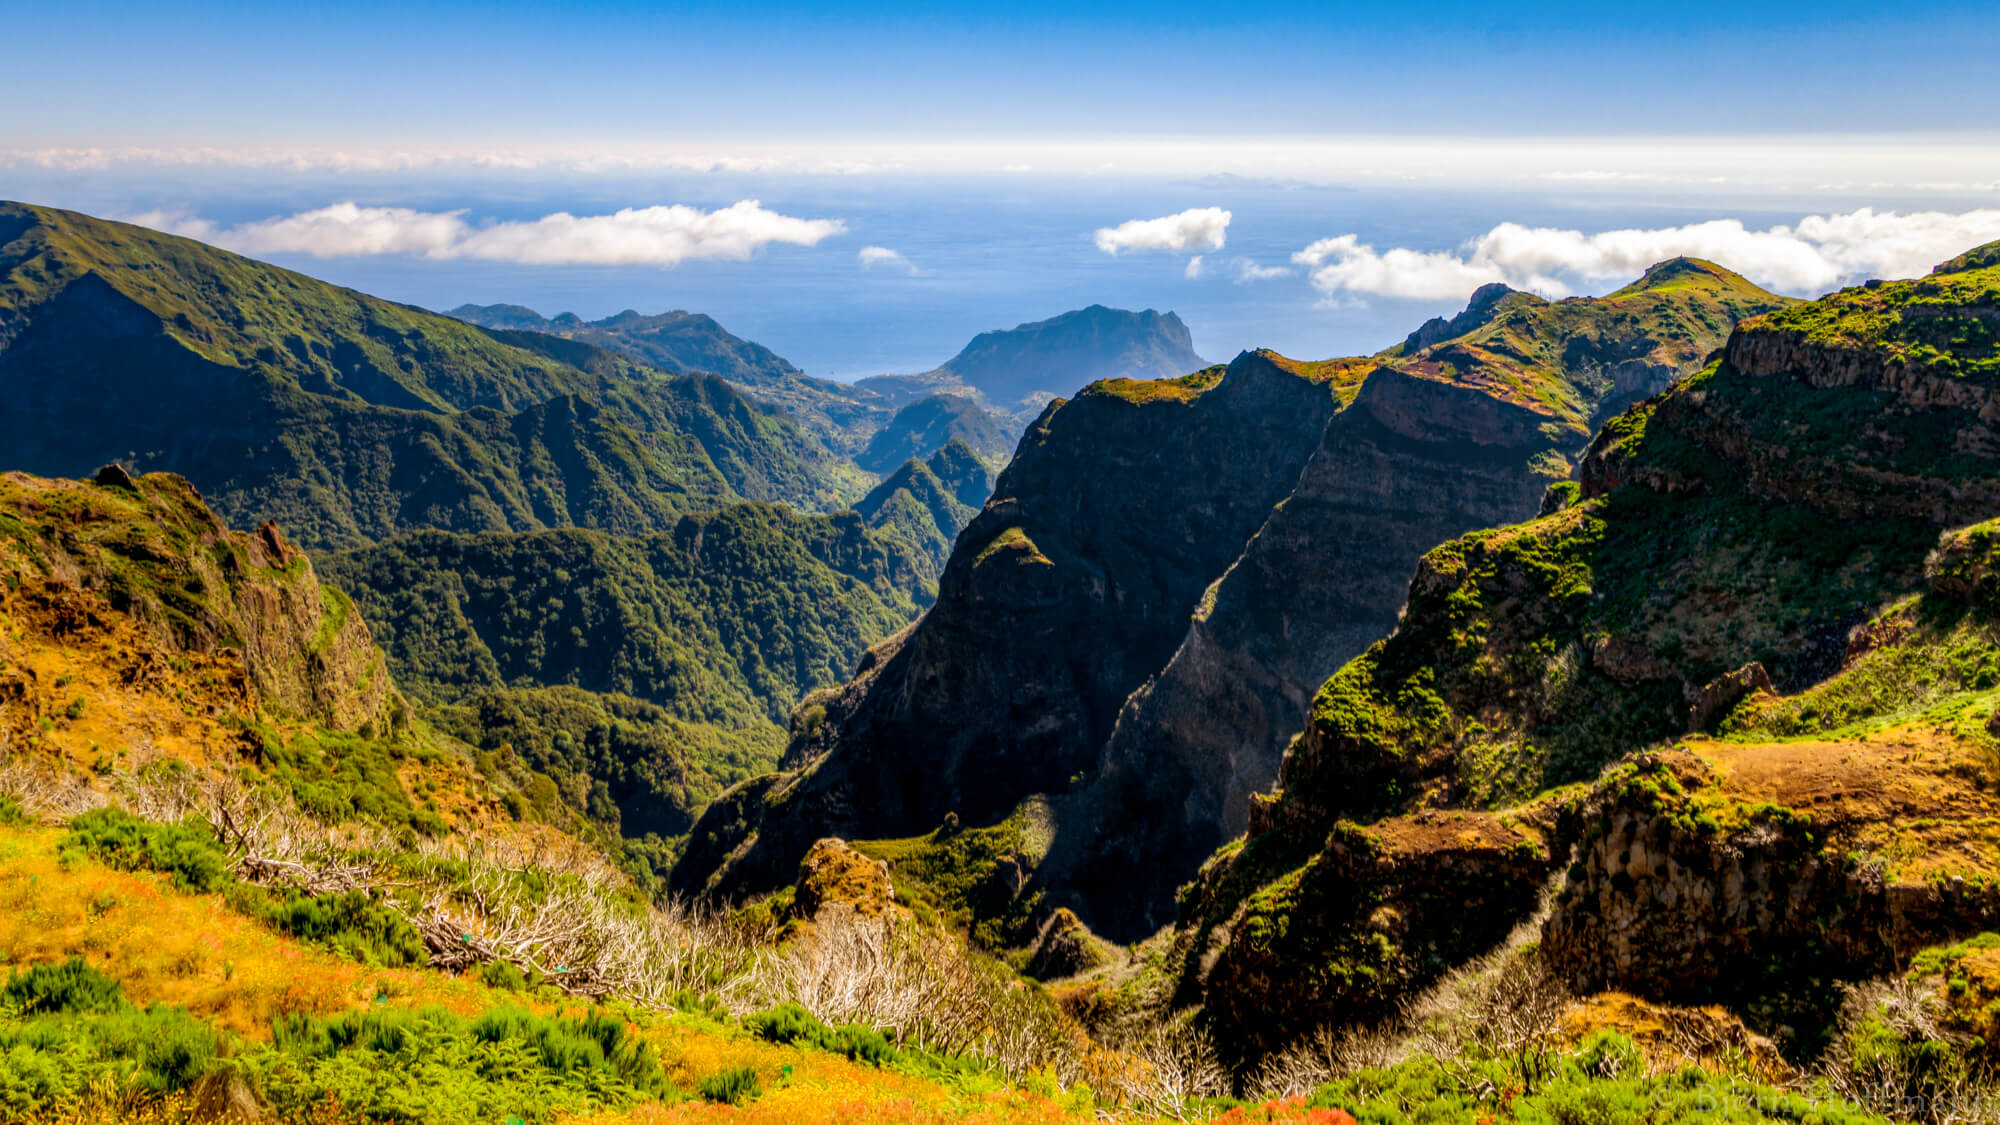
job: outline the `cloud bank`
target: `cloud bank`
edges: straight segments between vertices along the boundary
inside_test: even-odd
[[[872,245],[863,247],[858,253],[858,260],[864,269],[888,268],[902,271],[912,276],[919,275],[922,271],[904,255],[890,248]]]
[[[709,212],[680,204],[625,209],[609,215],[577,216],[562,211],[533,220],[474,225],[464,211],[428,212],[396,207],[366,207],[350,202],[225,228],[203,220],[157,212],[133,217],[134,222],[201,239],[246,254],[303,254],[317,258],[400,254],[437,259],[472,259],[540,265],[645,265],[667,267],[698,260],[745,260],[772,243],[811,246],[847,230],[841,219],[802,219],[767,210],[753,199]]]
[[[1127,221],[1115,227],[1101,228],[1094,233],[1095,246],[1102,252],[1115,255],[1125,252],[1167,251],[1173,252],[1221,250],[1224,246],[1227,228],[1233,218],[1230,211],[1216,207],[1188,209],[1176,214],[1153,219]]]
[[[1430,300],[1464,297],[1482,284],[1500,282],[1552,296],[1566,296],[1596,282],[1631,279],[1655,262],[1681,255],[1708,259],[1780,292],[1811,295],[1862,279],[1912,277],[1971,247],[2000,238],[2000,210],[1895,213],[1864,208],[1847,214],[1806,216],[1796,224],[1751,231],[1740,220],[1720,220],[1669,228],[1617,230],[1595,233],[1503,223],[1452,251],[1378,250],[1352,234],[1318,240],[1292,256],[1295,263],[1307,269],[1313,285],[1328,297],[1353,293]]]

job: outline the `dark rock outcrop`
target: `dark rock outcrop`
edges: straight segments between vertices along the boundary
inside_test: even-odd
[[[1030,430],[985,508],[964,532],[940,582],[938,601],[918,624],[875,648],[844,690],[812,699],[824,722],[791,744],[785,765],[797,773],[774,792],[755,828],[757,839],[719,871],[684,861],[675,873],[680,889],[729,891],[769,884],[787,875],[804,849],[820,836],[879,837],[926,831],[954,812],[970,825],[1001,818],[1030,793],[1064,793],[1078,775],[1089,775],[1126,697],[1170,657],[1202,592],[1234,560],[1245,540],[1292,486],[1339,402],[1333,388],[1267,353],[1247,353],[1227,368],[1190,381],[1095,386],[1069,402],[1053,404]]]
[[[1414,562],[1431,544],[1468,529],[1527,517],[1588,439],[1590,419],[1643,368],[1642,387],[1694,369],[1739,314],[1783,303],[1713,265],[1666,263],[1610,299],[1550,303],[1523,293],[1485,292],[1460,320],[1472,334],[1439,342],[1416,355],[1303,364],[1263,352],[1240,356],[1223,378],[1105,382],[1037,422],[988,506],[961,537],[933,610],[914,630],[880,647],[846,690],[814,698],[825,720],[789,748],[787,766],[803,770],[762,820],[759,843],[729,865],[752,885],[789,869],[781,858],[753,877],[744,861],[789,832],[779,856],[826,832],[892,834],[924,830],[950,810],[980,824],[1034,792],[1062,795],[1054,848],[1034,883],[1107,937],[1134,941],[1172,918],[1174,891],[1222,841],[1246,828],[1250,796],[1269,787],[1324,678],[1394,625]],[[687,864],[691,889],[712,873]]]

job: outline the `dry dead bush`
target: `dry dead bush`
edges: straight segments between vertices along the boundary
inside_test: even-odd
[[[503,961],[574,994],[668,1008],[686,994],[705,995],[737,1015],[787,1002],[801,1005],[829,1024],[866,1024],[925,1051],[986,1057],[1010,1080],[1046,1073],[1065,1085],[1085,1079],[1130,1086],[1132,1100],[1172,1112],[1221,1089],[1222,1071],[1205,1039],[1183,1024],[1139,1040],[1130,1054],[1098,1051],[1045,993],[969,947],[964,939],[895,914],[869,918],[834,905],[787,945],[768,948],[719,917],[674,904],[638,902],[625,876],[591,849],[561,837],[447,838],[410,845],[366,826],[328,824],[303,813],[282,792],[164,765],[111,776],[109,799],[147,820],[203,819],[212,827],[245,881],[318,895],[365,889],[402,914],[424,939],[431,966],[455,972]],[[17,764],[0,769],[0,792],[21,792],[24,805],[55,820],[105,801],[102,795],[54,770]]]
[[[1231,1076],[1220,1060],[1212,1040],[1190,1012],[1141,1025],[1129,1025],[1118,1049],[1126,1065],[1109,1076],[1109,1092],[1121,1103],[1147,1115],[1185,1120],[1199,1111],[1201,1101],[1229,1093]]]
[[[1473,1059],[1505,1059],[1523,1092],[1533,1093],[1548,1075],[1563,1044],[1560,1021],[1575,999],[1533,948],[1497,952],[1465,967],[1413,1004],[1405,1017],[1411,1030],[1409,1045],[1414,1051],[1434,1057],[1465,1080],[1468,1090],[1480,1091],[1488,1082],[1462,1061]]]
[[[85,780],[53,763],[39,759],[15,758],[0,767],[0,794],[12,798],[31,819],[60,822],[108,803],[105,795],[91,788]]]
[[[1310,1095],[1321,1086],[1363,1070],[1391,1066],[1410,1054],[1407,1031],[1397,1020],[1353,1028],[1322,1027],[1263,1059],[1250,1074],[1245,1089],[1255,1100],[1264,1101]]]
[[[2000,1084],[1990,1069],[1977,1061],[1981,1045],[1946,1022],[1944,1002],[1929,983],[1900,975],[1846,988],[1837,1037],[1821,1066],[1821,1075],[1837,1094],[1892,1118],[1941,1125],[1989,1125],[2000,1120]]]
[[[823,907],[809,928],[761,960],[751,995],[756,1008],[794,1002],[830,1025],[863,1024],[882,1031],[898,1043],[944,1054],[971,1053],[988,1059],[1011,1080],[1050,1070],[1065,1085],[1080,1079],[1086,1038],[1045,994],[969,948],[959,936],[928,928],[893,912],[869,918],[840,903]]]

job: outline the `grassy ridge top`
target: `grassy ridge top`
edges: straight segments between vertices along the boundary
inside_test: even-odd
[[[1478,309],[1480,322],[1462,333],[1391,362],[1418,377],[1468,384],[1506,401],[1541,412],[1585,435],[1610,407],[1618,410],[1640,396],[1632,388],[1665,386],[1660,372],[1689,370],[1724,342],[1737,322],[1793,304],[1792,299],[1769,293],[1731,271],[1698,259],[1678,258],[1657,264],[1635,282],[1601,298],[1575,298],[1553,302],[1511,293]]]
[[[590,345],[532,333],[498,333],[345,289],[183,238],[50,208],[0,203],[0,366],[14,391],[14,409],[0,417],[0,435],[17,453],[17,467],[55,475],[83,473],[111,459],[185,474],[238,524],[277,518],[309,545],[350,545],[418,527],[481,530],[581,525],[625,532],[660,530],[684,512],[741,499],[790,503],[809,510],[835,510],[859,494],[862,482],[775,408],[753,404],[713,376],[671,376]]]
[[[158,316],[166,333],[202,358],[224,366],[277,368],[313,392],[386,406],[444,411],[480,406],[512,411],[590,385],[571,364],[501,343],[469,324],[372,297],[191,240],[132,225],[61,210],[0,202],[0,340],[6,339],[35,306],[91,275]],[[619,374],[637,375],[638,367],[621,361]]]

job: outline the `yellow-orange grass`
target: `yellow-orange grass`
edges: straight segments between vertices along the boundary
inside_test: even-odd
[[[288,1011],[327,1013],[365,1005],[386,994],[400,1005],[436,1005],[469,1016],[511,998],[470,979],[417,970],[372,969],[282,937],[229,908],[220,895],[183,894],[156,873],[115,871],[92,861],[65,867],[54,855],[59,829],[0,829],[0,952],[17,965],[81,956],[121,984],[135,1004],[172,1004],[237,1035],[268,1040],[271,1019]]]
[[[66,866],[54,854],[60,829],[0,827],[0,954],[17,966],[81,956],[121,984],[135,1004],[169,1004],[246,1038],[268,1041],[272,1018],[293,1010],[322,1014],[372,1005],[381,995],[400,1008],[435,1005],[468,1017],[505,1003],[548,1011],[579,1006],[533,1002],[467,978],[423,970],[372,969],[283,937],[230,909],[220,895],[185,894],[154,873],[117,871],[89,861]],[[747,1065],[756,1068],[766,1092],[754,1104],[738,1108],[695,1103],[672,1106],[654,1104],[584,1119],[596,1125],[679,1121],[722,1117],[745,1122],[1051,1122],[1075,1119],[1049,1099],[1018,1091],[986,1095],[961,1094],[937,1083],[865,1066],[823,1052],[773,1045],[743,1034],[663,1020],[645,1032],[674,1083],[688,1091],[716,1072]],[[97,1105],[73,1111],[76,1121],[110,1120]],[[176,1119],[165,1105],[155,1107],[162,1122]]]

